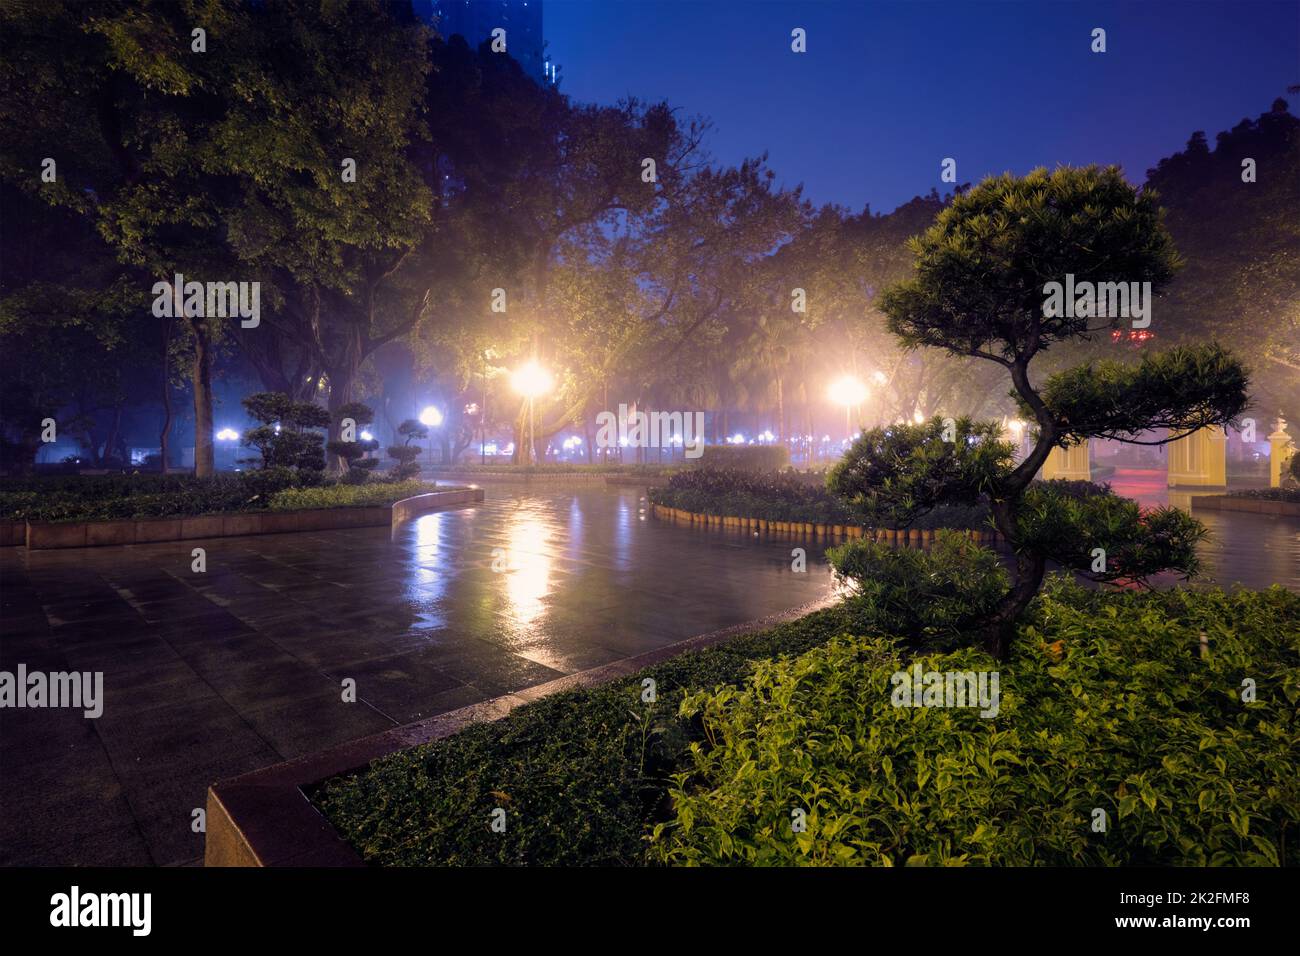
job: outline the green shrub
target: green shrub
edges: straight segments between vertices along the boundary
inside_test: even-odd
[[[694,466],[717,469],[731,469],[762,472],[778,471],[789,466],[789,451],[787,446],[776,444],[768,445],[706,445],[700,457],[691,461]]]
[[[964,632],[989,614],[1007,587],[1008,576],[993,550],[978,546],[963,534],[940,530],[932,549],[899,548],[858,538],[827,551],[827,557],[837,574],[853,583],[855,593],[847,600],[858,632],[897,635],[917,645],[950,648],[961,641]]]
[[[856,517],[839,497],[826,488],[826,473],[789,470],[777,472],[757,472],[744,469],[701,467],[674,471],[665,485],[649,489],[649,498],[652,503],[696,513],[757,518],[772,521],[808,522],[837,525],[855,523]],[[942,505],[914,517],[908,527],[969,529],[987,525],[989,514],[986,505]],[[895,521],[879,520],[878,527],[899,527]]]
[[[300,476],[289,470],[274,468],[262,471],[223,475],[202,479],[189,475],[72,476],[0,482],[0,518],[41,522],[104,520],[192,515],[265,509],[270,495],[299,481]],[[319,480],[319,475],[301,475],[302,480]]]
[[[1293,503],[1300,503],[1300,487],[1281,487],[1277,488],[1249,489],[1229,492],[1227,497],[1242,498],[1247,498],[1288,502]]]
[[[310,402],[297,402],[283,393],[261,392],[246,397],[240,401],[250,416],[262,423],[244,433],[240,443],[258,451],[262,468],[287,468],[310,473],[324,470],[324,436],[312,429],[328,427],[331,418],[327,410]],[[247,459],[255,464],[259,459]]]
[[[839,524],[850,520],[847,511],[835,497],[829,493],[816,475],[811,476],[791,470],[780,472],[759,472],[745,469],[707,467],[679,470],[671,475],[666,485],[650,489],[649,498],[654,503],[698,513],[751,517],[779,521],[799,521]]]
[[[0,518],[11,520],[51,521],[76,521],[185,516],[266,510],[387,504],[401,498],[434,490],[434,485],[417,482],[375,482],[362,485],[327,483],[319,471],[275,467],[202,479],[189,475],[81,476],[0,481]]]
[[[439,487],[433,484],[415,480],[391,482],[370,482],[362,484],[342,484],[314,487],[284,489],[273,496],[269,504],[270,510],[326,509],[330,508],[375,506],[388,505],[400,499],[439,490],[452,490],[446,486]]]
[[[743,687],[701,691],[683,701],[682,716],[702,720],[709,742],[692,748],[690,770],[675,777],[672,821],[655,827],[651,856],[672,864],[1290,865],[1300,864],[1294,823],[1300,818],[1300,598],[1284,590],[1099,594],[1057,581],[1032,607],[1009,665],[974,650],[910,660],[886,639],[842,637],[801,656],[761,662]],[[892,676],[918,662],[929,672],[1000,670],[1000,713],[986,720],[974,709],[893,707]],[[793,809],[806,811],[807,831],[792,833]],[[1255,702],[1241,700],[1246,677],[1258,688]],[[1106,814],[1105,832],[1093,832],[1098,808]],[[1208,655],[1198,653],[1201,632],[1208,638]]]

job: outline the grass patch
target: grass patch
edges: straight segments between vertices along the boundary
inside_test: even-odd
[[[441,486],[417,480],[405,480],[396,482],[369,482],[357,485],[343,483],[313,487],[283,489],[271,496],[268,507],[274,511],[376,506],[390,505],[399,500],[436,491],[458,490],[459,486]]]

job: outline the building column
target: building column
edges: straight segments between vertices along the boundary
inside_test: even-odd
[[[1226,452],[1227,434],[1225,428],[1213,426],[1200,429],[1168,445],[1168,487],[1226,487]]]
[[[1275,423],[1275,431],[1268,436],[1270,447],[1270,487],[1281,487],[1285,475],[1291,458],[1296,452],[1296,448],[1292,439],[1286,431],[1286,420],[1280,416]]]
[[[1054,447],[1044,463],[1040,477],[1045,480],[1057,479],[1091,481],[1090,462],[1090,445],[1088,440],[1066,448]]]

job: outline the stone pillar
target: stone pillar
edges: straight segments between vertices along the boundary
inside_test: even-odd
[[[1168,445],[1168,474],[1167,483],[1169,487],[1226,487],[1226,452],[1227,434],[1224,428],[1214,426],[1198,430]]]
[[[1090,462],[1090,447],[1088,441],[1063,449],[1055,446],[1044,463],[1040,477],[1045,480],[1059,479],[1091,481]]]
[[[1291,458],[1296,452],[1296,448],[1292,439],[1286,432],[1286,420],[1280,416],[1275,423],[1275,431],[1268,436],[1270,447],[1270,487],[1281,487],[1284,478]]]

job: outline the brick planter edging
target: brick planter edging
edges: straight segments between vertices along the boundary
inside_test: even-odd
[[[700,635],[657,649],[353,741],[332,748],[214,783],[207,789],[204,866],[362,866],[365,862],[337,833],[308,799],[307,791],[333,777],[364,770],[372,762],[399,751],[446,738],[474,724],[497,721],[519,707],[563,691],[597,686],[632,674],[683,653],[700,650],[807,615],[836,603],[834,595],[780,613]]]
[[[778,521],[748,517],[722,516],[691,512],[656,504],[651,507],[651,514],[656,518],[703,528],[722,528],[753,533],[789,535],[827,540],[865,538],[879,542],[898,545],[922,546],[934,543],[936,529],[908,529],[900,530],[864,528],[856,525],[835,525],[806,522]],[[994,544],[1004,540],[1000,532],[985,530],[964,530],[965,534],[979,544]]]
[[[440,508],[484,501],[484,489],[471,488],[430,492],[397,501],[390,505],[238,513],[201,516],[74,522],[9,522],[24,530],[24,538],[14,544],[25,544],[28,550],[113,546],[209,538],[369,527],[391,526],[414,515]],[[0,529],[0,539],[12,530]]]
[[[1292,502],[1255,497],[1224,495],[1193,496],[1191,500],[1193,510],[1218,510],[1294,516],[1300,517],[1300,502]]]

